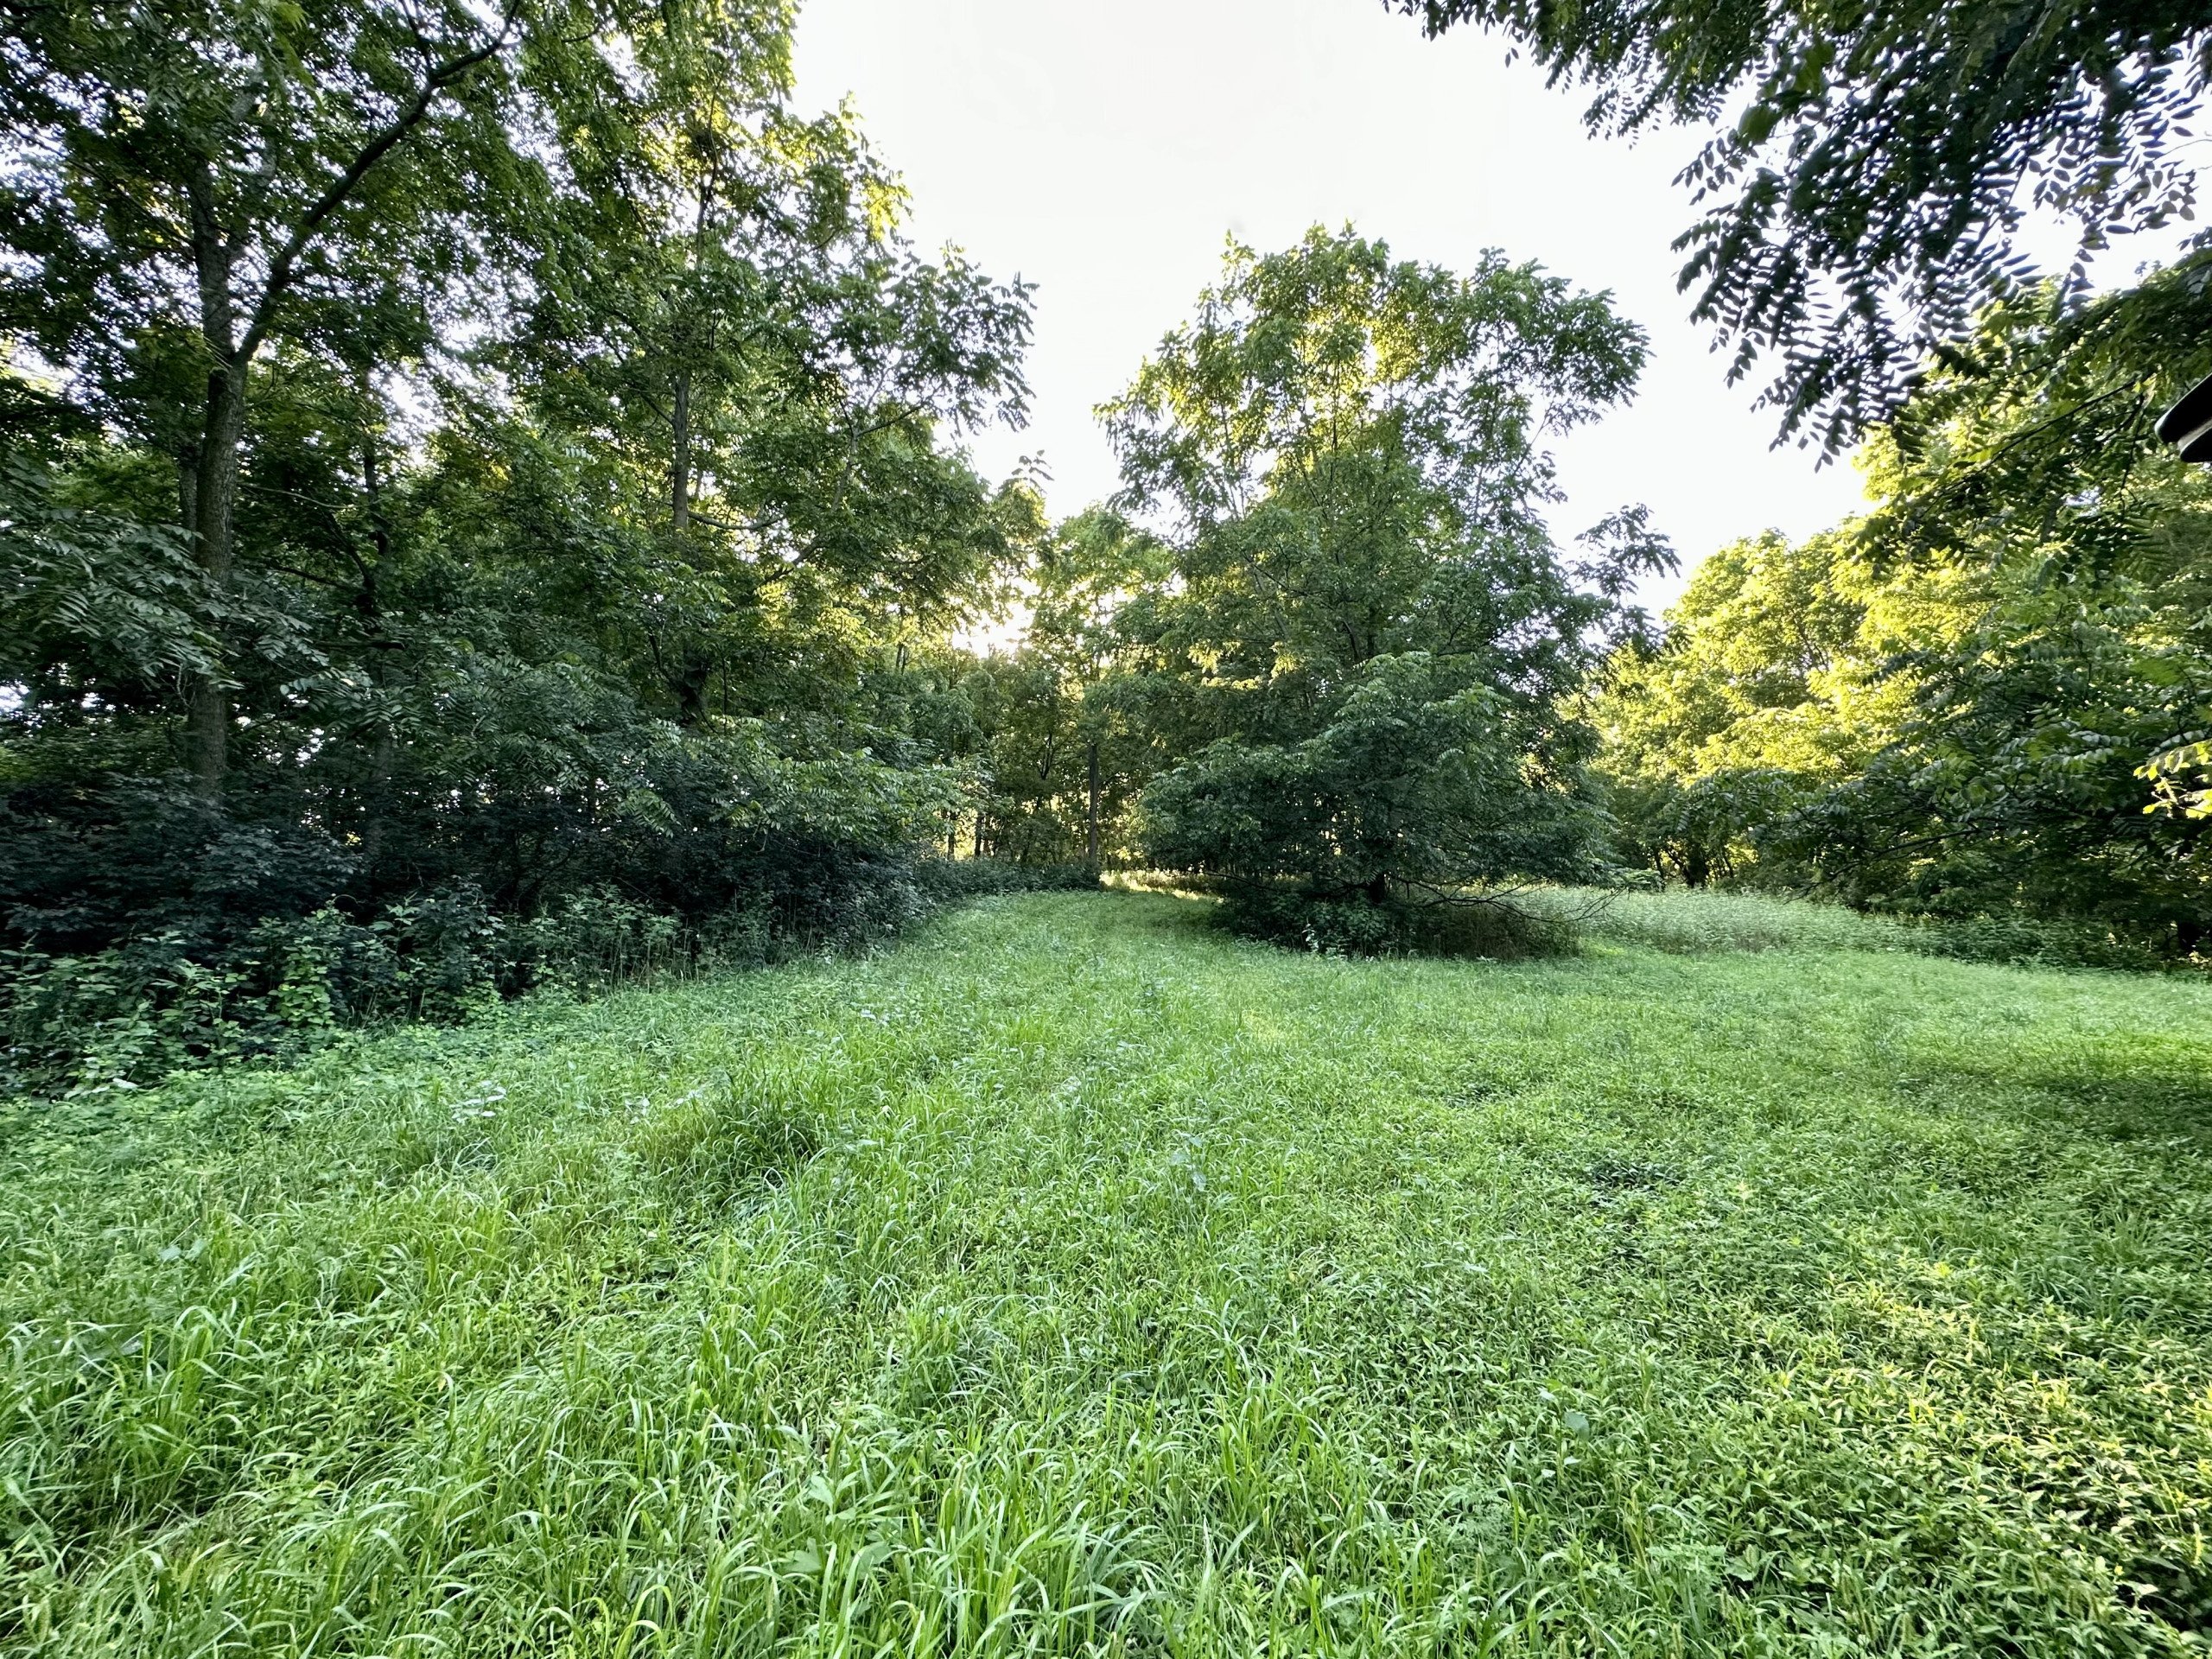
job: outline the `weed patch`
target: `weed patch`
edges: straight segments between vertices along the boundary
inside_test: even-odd
[[[733,1084],[709,1084],[651,1116],[636,1138],[636,1152],[656,1180],[681,1203],[717,1208],[781,1185],[821,1149],[820,1131],[805,1114],[749,1095]]]

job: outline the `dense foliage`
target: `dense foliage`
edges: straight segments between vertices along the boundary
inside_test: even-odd
[[[1605,296],[1492,252],[1464,273],[1402,260],[1347,227],[1269,254],[1243,246],[1102,416],[1123,464],[1120,496],[1051,524],[1030,474],[985,480],[963,442],[1024,412],[1029,293],[906,241],[899,188],[849,115],[794,108],[787,0],[0,2],[0,1635],[35,1654],[932,1654],[2198,1653],[2211,1624],[2206,983],[1983,969],[1935,956],[2202,965],[2212,925],[2212,483],[2151,442],[2151,412],[2206,359],[2207,256],[2102,299],[2026,283],[2005,243],[2024,194],[2107,232],[2187,206],[2168,129],[2205,79],[2204,21],[2169,2],[1892,8],[1433,0],[1430,22],[1503,21],[1619,126],[1741,108],[1692,176],[1738,196],[1691,236],[1703,313],[1781,372],[1784,429],[1862,445],[1870,511],[1819,537],[1754,536],[1706,561],[1661,635],[1633,601],[1674,556],[1640,506],[1619,507],[1571,543],[1549,444],[1631,394],[1645,341]],[[1071,886],[1141,860],[1178,899],[1094,893],[997,903],[901,951],[851,957],[960,898]],[[1301,958],[1205,937],[1211,915],[1329,957],[1445,946],[1516,966]]]
[[[1514,878],[1586,876],[1599,863],[1599,819],[1582,780],[1589,733],[1560,706],[1602,641],[1636,621],[1620,601],[1634,575],[1668,558],[1634,509],[1600,525],[1573,561],[1554,548],[1541,513],[1559,499],[1545,437],[1586,422],[1628,395],[1642,360],[1643,338],[1599,296],[1493,254],[1468,276],[1392,258],[1382,243],[1318,231],[1281,254],[1231,246],[1221,279],[1103,415],[1123,456],[1124,508],[1156,529],[1160,551],[1113,612],[1122,654],[1113,699],[1141,714],[1154,741],[1140,842],[1150,859],[1251,887],[1285,882],[1317,901],[1461,899]]]
[[[1794,546],[1772,535],[1722,551],[1699,569],[1662,650],[1624,652],[1600,701],[1618,809],[1638,856],[1693,883],[1757,875],[1875,906],[1940,916],[2070,918],[2187,954],[2202,945],[2212,924],[2212,846],[2202,812],[2203,741],[2212,721],[2212,490],[2205,476],[2149,441],[2153,386],[2105,372],[2101,388],[2078,384],[2094,360],[2075,341],[2055,347],[2047,330],[2000,315],[1991,321],[1980,371],[1937,378],[1869,448],[1866,461],[1873,506],[1861,520]]]
[[[86,3],[32,10],[0,65],[10,132],[0,323],[16,347],[1,466],[0,1022],[12,1082],[91,1086],[382,1014],[448,1014],[522,985],[880,935],[927,903],[915,860],[964,810],[977,775],[953,734],[908,716],[907,667],[1018,565],[1044,533],[1033,493],[986,486],[954,444],[963,430],[1021,413],[1027,294],[902,241],[898,191],[843,114],[803,120],[789,108],[788,10],[704,1],[632,10],[518,6],[499,18],[346,0],[308,9],[141,12]]]
[[[1560,81],[1594,87],[1586,118],[1594,129],[1630,134],[1669,120],[1717,124],[1681,177],[1706,212],[1676,242],[1698,319],[1715,324],[1740,376],[1767,358],[1773,376],[1763,400],[1780,412],[1784,435],[1802,434],[1838,452],[1897,411],[1933,358],[1967,346],[1986,305],[2021,296],[2034,274],[2014,235],[2037,213],[2072,220],[2083,252],[2192,217],[2196,188],[2189,126],[2212,81],[2212,23],[2192,0],[1932,0],[1842,9],[1804,0],[1660,0],[1660,3],[1558,3],[1556,0],[1390,0],[1436,32],[1465,22],[1500,28]],[[2175,351],[2190,351],[2212,323],[2209,254],[2192,258],[2196,282],[2144,311]],[[2056,289],[2062,315],[2079,291]]]
[[[1837,453],[1864,442],[1874,507],[1861,521],[1794,548],[1761,537],[1715,556],[1683,600],[1666,651],[1626,654],[1604,689],[1613,801],[1629,857],[1692,882],[1756,878],[1920,914],[1994,921],[2056,917],[2156,950],[2196,951],[2212,924],[2202,822],[2212,738],[2205,632],[2205,491],[2152,442],[2150,416],[2211,366],[2212,255],[2197,238],[2168,269],[2142,268],[2133,285],[2093,296],[2079,265],[2055,279],[2037,272],[2016,235],[2037,215],[2072,219],[2083,254],[2190,217],[2196,183],[2186,136],[2212,82],[2212,33],[2201,7],[1989,0],[1858,9],[1716,0],[1560,6],[1544,0],[1398,0],[1436,32],[1465,22],[1499,27],[1560,81],[1592,87],[1591,125],[1630,133],[1669,121],[1718,124],[1682,176],[1706,213],[1677,242],[1699,319],[1713,323],[1739,377],[1764,360],[1783,430]]]

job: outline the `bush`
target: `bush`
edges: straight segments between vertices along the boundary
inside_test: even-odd
[[[1580,934],[1571,918],[1523,904],[1521,894],[1500,894],[1455,902],[1414,903],[1323,898],[1294,887],[1268,889],[1239,886],[1227,892],[1221,915],[1225,925],[1246,937],[1325,955],[1352,956],[1431,955],[1511,961],[1567,954],[1576,949]]]
[[[2188,971],[2210,966],[2202,956],[2177,956],[2170,931],[2146,927],[2135,929],[2086,920],[2044,918],[2013,912],[1954,919],[1930,918],[1909,927],[1916,948],[1926,953],[1968,960],[2016,964],[2152,971]]]
[[[1637,944],[1675,954],[1780,950],[1904,950],[1912,948],[1914,931],[1901,924],[1812,900],[1711,889],[1659,888],[1603,890],[1581,887],[1533,889],[1517,899],[1524,909],[1592,938]]]
[[[940,782],[851,755],[792,763],[740,735],[662,755],[651,811],[632,811],[596,827],[580,811],[567,829],[566,887],[492,889],[450,855],[466,839],[449,828],[448,854],[429,857],[429,834],[416,836],[418,881],[393,890],[359,855],[274,800],[245,799],[219,809],[169,780],[43,781],[0,793],[0,1090],[47,1095],[135,1085],[188,1066],[296,1054],[339,1030],[409,1020],[455,1022],[505,997],[543,988],[589,995],[617,983],[760,963],[798,952],[868,949],[947,904],[976,894],[1096,883],[1085,869],[1035,869],[919,855],[912,831],[941,795]],[[477,861],[491,875],[502,842],[487,836]]]
[[[1389,898],[1421,895],[1455,901],[1465,892],[1513,878],[1586,879],[1599,870],[1602,818],[1574,766],[1548,752],[1545,723],[1425,653],[1410,652],[1363,664],[1358,682],[1325,728],[1296,745],[1257,744],[1227,739],[1155,780],[1142,798],[1147,855],[1164,867],[1211,874],[1251,887],[1292,880],[1311,900],[1333,902],[1358,896],[1380,908]]]

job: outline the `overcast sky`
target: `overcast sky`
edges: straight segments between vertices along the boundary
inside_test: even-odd
[[[912,232],[924,245],[959,244],[993,273],[1037,284],[1030,426],[977,441],[977,461],[995,478],[1030,454],[1049,467],[1051,510],[1064,516],[1113,490],[1114,460],[1092,416],[1214,275],[1227,232],[1268,250],[1289,245],[1313,223],[1353,225],[1406,256],[1463,269],[1489,246],[1614,294],[1619,308],[1649,331],[1653,352],[1636,405],[1560,448],[1569,503],[1554,519],[1564,537],[1627,502],[1646,501],[1688,564],[1731,539],[1772,526],[1798,536],[1835,522],[1859,500],[1859,479],[1847,464],[1817,470],[1808,451],[1770,448],[1775,424],[1745,384],[1732,387],[1675,284],[1671,243],[1693,211],[1672,177],[1697,144],[1694,133],[1666,129],[1634,144],[1586,137],[1573,92],[1550,92],[1529,64],[1508,64],[1502,41],[1465,31],[1434,41],[1376,0],[804,0],[796,58],[801,104],[815,108],[851,97],[874,143],[912,193]]]

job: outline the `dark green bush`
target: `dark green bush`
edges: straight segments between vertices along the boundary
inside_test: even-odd
[[[338,1030],[408,1020],[454,1022],[505,997],[546,988],[586,995],[626,982],[761,963],[798,952],[868,949],[948,904],[977,894],[1096,883],[1090,871],[938,860],[916,852],[891,769],[851,757],[810,765],[753,755],[755,810],[742,816],[718,810],[697,776],[728,753],[673,755],[655,795],[662,817],[593,825],[582,807],[563,826],[564,886],[499,887],[501,839],[482,838],[474,869],[456,855],[467,840],[447,828],[448,854],[431,862],[427,830],[415,841],[418,884],[397,888],[350,847],[263,802],[217,810],[178,785],[145,780],[22,786],[0,793],[0,1089],[42,1095],[143,1084],[182,1066],[294,1055]],[[560,800],[551,792],[532,810],[547,819]],[[804,766],[800,788],[772,793]]]
[[[1471,678],[1466,667],[1415,652],[1366,662],[1332,717],[1314,734],[1292,745],[1224,740],[1155,779],[1142,798],[1145,849],[1159,865],[1263,888],[1287,882],[1318,899],[1365,900],[1379,909],[1391,898],[1454,900],[1469,890],[1517,878],[1583,881],[1601,874],[1600,841],[1605,824],[1570,752],[1559,753],[1548,721]],[[1372,925],[1346,922],[1363,938]]]
[[[1571,918],[1523,906],[1504,894],[1452,902],[1417,903],[1395,899],[1378,904],[1325,895],[1295,887],[1256,887],[1241,885],[1228,890],[1221,912],[1225,925],[1245,937],[1325,955],[1358,956],[1427,955],[1512,960],[1567,954],[1577,948],[1579,932]]]

